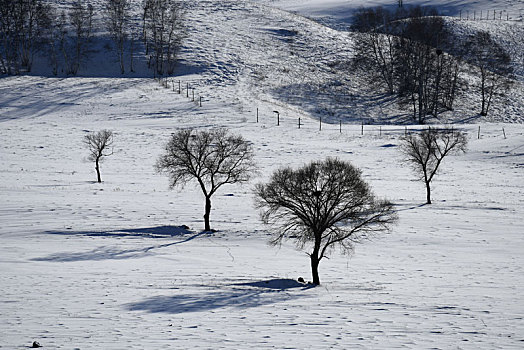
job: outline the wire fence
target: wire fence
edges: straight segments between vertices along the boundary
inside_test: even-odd
[[[485,21],[522,21],[524,17],[524,9],[519,11],[519,13],[516,17],[515,13],[511,14],[506,10],[479,10],[481,11],[473,10],[460,10],[458,15],[452,17],[457,17],[462,20]]]
[[[359,124],[353,123],[349,124],[340,119],[338,123],[325,123],[321,117],[317,120],[309,118],[305,120],[301,117],[294,118],[283,115],[278,110],[272,109],[262,109],[255,107],[253,118],[245,118],[245,121],[255,123],[265,127],[272,126],[287,128],[306,129],[310,131],[321,131],[344,133],[363,136],[370,135],[377,137],[384,137],[406,135],[410,133],[419,132],[435,126],[415,125],[387,125],[367,124],[363,121]],[[196,91],[196,85],[198,88],[198,82],[194,81],[183,81],[179,79],[166,77],[162,78],[156,78],[160,85],[166,89],[170,89],[174,93],[184,96],[197,107],[202,107],[204,101],[209,101]],[[440,128],[449,130],[460,129],[456,124],[441,124]],[[474,136],[479,140],[482,136],[482,132],[480,124]],[[500,135],[505,139],[507,138],[505,128],[502,126]]]

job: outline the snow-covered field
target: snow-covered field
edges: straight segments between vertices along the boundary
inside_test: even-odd
[[[367,349],[519,349],[524,347],[524,181],[524,132],[521,91],[512,96],[511,118],[500,105],[495,123],[455,124],[469,134],[469,152],[445,159],[440,175],[434,180],[433,205],[424,206],[424,187],[401,161],[398,145],[406,127],[380,124],[360,127],[361,113],[379,121],[384,119],[356,97],[353,114],[326,113],[322,128],[310,101],[289,100],[299,89],[283,92],[278,87],[308,85],[312,75],[325,82],[332,77],[318,52],[324,52],[328,61],[336,59],[348,35],[267,5],[237,1],[194,1],[190,25],[199,30],[189,38],[174,91],[146,78],[100,78],[91,72],[84,78],[3,77],[0,83],[0,349],[25,349],[35,340],[48,349],[274,348]],[[308,257],[289,242],[278,248],[267,246],[268,234],[253,208],[252,187],[281,165],[296,166],[331,155],[358,165],[377,195],[395,202],[400,218],[392,233],[357,246],[353,257],[334,255],[320,264],[321,286],[313,288],[295,282],[297,277],[310,278]],[[171,132],[180,128],[225,126],[253,142],[261,176],[248,185],[227,187],[215,195],[210,221],[218,233],[202,234],[204,200],[196,186],[170,192],[167,179],[152,168]],[[81,138],[89,131],[111,129],[116,133],[114,154],[101,165],[103,184],[98,184]],[[202,108],[178,91],[178,80],[196,87],[196,97],[203,96]],[[299,32],[296,42],[285,40],[294,29]],[[281,122],[277,127],[274,110],[280,110]],[[317,98],[329,110],[333,102]],[[343,116],[342,131],[335,116]],[[297,117],[302,117],[302,128],[297,128]],[[318,48],[307,57],[308,48]]]

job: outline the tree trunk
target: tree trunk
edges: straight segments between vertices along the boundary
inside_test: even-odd
[[[311,262],[311,268],[312,272],[313,284],[318,285],[320,285],[320,282],[318,270],[318,266],[320,261],[318,257],[318,255],[319,249],[315,248],[313,252],[310,256]]]
[[[211,200],[209,196],[206,196],[206,201],[204,218],[205,224],[205,231],[211,231],[210,222],[211,201]]]
[[[487,112],[485,108],[486,100],[486,89],[485,85],[486,81],[485,72],[484,74],[481,70],[481,93],[482,99],[481,114],[482,116],[486,116],[487,114]]]
[[[431,195],[430,182],[428,181],[424,182],[426,183],[426,190],[427,200],[426,204],[431,204]]]
[[[97,158],[95,162],[97,163],[95,163],[95,167],[97,174],[97,180],[100,184],[102,182],[101,179],[101,177],[99,167],[99,159]]]

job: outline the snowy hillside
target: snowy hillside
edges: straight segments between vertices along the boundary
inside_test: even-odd
[[[465,155],[446,158],[434,184],[434,204],[424,206],[424,186],[402,162],[398,145],[407,128],[417,130],[418,126],[393,125],[407,117],[388,97],[368,95],[361,77],[341,73],[350,54],[351,35],[290,11],[285,2],[196,0],[189,4],[190,35],[183,48],[179,69],[166,88],[145,75],[146,71],[120,76],[103,63],[82,71],[80,77],[17,76],[0,78],[0,349],[26,349],[36,340],[47,349],[234,349],[253,348],[388,349],[397,348],[520,349],[524,343],[524,235],[524,182],[524,143],[522,75],[508,103],[497,103],[488,119],[479,119],[474,107],[466,104],[440,122],[463,121],[453,126],[468,132],[469,150]],[[319,265],[323,285],[313,288],[295,281],[300,276],[310,280],[308,256],[288,242],[277,248],[267,246],[268,234],[253,206],[253,184],[267,180],[272,171],[283,165],[297,166],[331,155],[358,166],[376,194],[395,203],[400,221],[391,234],[359,244],[351,257],[334,254]],[[219,232],[202,234],[204,199],[196,186],[170,191],[167,178],[154,172],[154,164],[171,133],[183,127],[209,128],[217,126],[226,127],[252,141],[261,175],[247,185],[226,187],[214,196],[211,224]],[[101,165],[103,184],[94,183],[95,173],[82,139],[88,132],[107,128],[115,132],[115,152]],[[466,34],[469,26],[486,26],[522,59],[522,44],[505,35],[522,29],[522,22],[461,22],[457,24]],[[500,2],[515,10],[519,2]],[[276,126],[275,110],[280,112],[280,126]],[[480,6],[495,2],[474,2]]]
[[[258,0],[277,7],[319,20],[328,25],[340,28],[345,28],[351,21],[353,12],[360,7],[376,7],[380,6],[386,8],[393,9],[398,6],[398,0],[324,0]],[[438,9],[443,15],[458,17],[462,16],[467,17],[486,18],[490,12],[492,18],[494,10],[496,13],[496,17],[500,19],[501,13],[504,18],[519,21],[524,20],[524,8],[519,0],[498,0],[494,1],[482,0],[403,0],[404,6],[430,6]]]

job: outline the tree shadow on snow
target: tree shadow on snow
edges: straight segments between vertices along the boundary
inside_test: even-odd
[[[131,311],[146,311],[152,313],[164,313],[177,314],[193,312],[206,311],[223,308],[228,308],[243,309],[278,303],[289,300],[308,296],[298,292],[314,288],[314,285],[301,283],[291,279],[271,279],[271,280],[242,283],[238,283],[215,286],[208,286],[205,292],[196,292],[181,294],[170,296],[157,296],[151,297],[139,302],[127,304],[126,308]]]
[[[34,261],[63,262],[88,261],[94,261],[114,259],[122,259],[137,258],[152,255],[154,250],[184,243],[188,242],[202,235],[206,234],[206,232],[195,233],[190,231],[185,227],[164,226],[146,228],[128,229],[109,231],[47,231],[46,234],[71,235],[96,236],[109,237],[132,237],[163,238],[177,236],[183,236],[184,238],[175,242],[130,249],[124,249],[113,246],[104,246],[98,247],[89,251],[75,252],[63,252],[51,254],[47,256],[30,259]]]
[[[140,228],[120,229],[96,231],[74,231],[70,230],[60,231],[45,231],[46,234],[73,236],[77,235],[99,237],[137,237],[158,238],[162,238],[195,234],[186,226],[177,226],[163,225],[165,226],[160,226]]]

